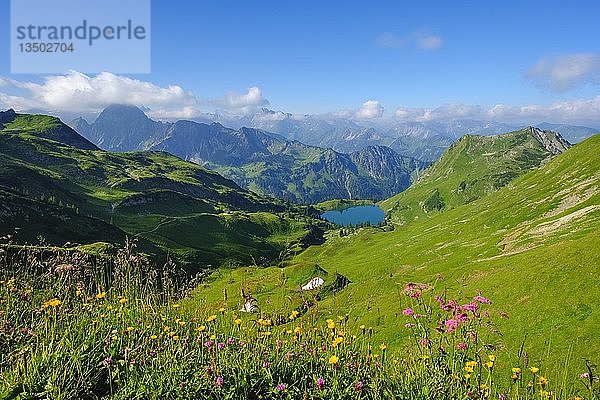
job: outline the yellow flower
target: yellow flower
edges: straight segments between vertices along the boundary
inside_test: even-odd
[[[216,320],[217,316],[216,315],[213,315],[209,316],[206,320],[206,322],[211,322],[215,320]]]
[[[124,304],[127,303],[128,299],[124,298],[121,298],[119,301],[120,304]]]
[[[475,367],[477,365],[477,361],[468,361],[466,364],[467,367]]]
[[[173,337],[172,335],[172,340],[177,341],[179,338],[179,336],[175,335]]]
[[[473,368],[469,366],[465,366],[467,367],[464,367],[465,372],[469,373],[473,373]]]
[[[338,320],[341,321],[343,321],[345,318],[342,316],[338,316]]]
[[[331,355],[333,356],[330,356],[328,361],[330,365],[331,364],[334,365],[338,363],[339,359],[336,355]]]
[[[215,340],[216,338],[216,334],[215,336],[214,334],[210,336],[210,338],[211,340]]]
[[[203,325],[199,326],[196,330],[200,332],[204,332],[206,329],[207,328]]]
[[[332,320],[328,320],[327,325],[329,329],[333,329],[335,328],[335,324]]]
[[[494,362],[495,360],[496,362],[496,357],[497,359],[496,355],[489,355],[488,357],[490,361]]]
[[[494,363],[493,361],[489,361],[487,362],[486,363],[487,367],[491,369],[492,367],[493,369]]]
[[[170,327],[169,326],[165,326],[163,329],[164,332],[166,332],[170,330]]]
[[[104,291],[102,292],[97,294],[96,297],[98,299],[102,299],[106,297],[106,292]]]
[[[175,332],[172,331],[167,334],[171,337],[175,336]]]
[[[181,326],[183,326],[187,323],[184,321],[180,321],[177,323]]]
[[[299,311],[293,310],[290,315],[289,318],[291,320],[293,320],[297,318],[299,314],[298,312]]]
[[[464,375],[465,379],[468,379],[472,376],[470,375],[472,374],[468,373]]]
[[[360,325],[359,328],[360,329],[363,331],[365,330],[366,326],[364,325]]]
[[[238,318],[234,320],[234,323],[239,326],[240,324],[241,326],[242,320]]]
[[[548,379],[546,377],[540,376],[538,382],[538,384],[542,386],[546,386],[548,383]]]
[[[301,333],[301,328],[299,327],[297,327],[294,329],[294,333],[298,335],[299,334]]]
[[[175,309],[179,308],[181,306],[178,304],[174,304],[171,306]]]
[[[225,309],[226,308],[223,307],[219,308],[219,311],[222,313],[226,312],[225,311]]]
[[[533,374],[537,374],[539,372],[539,368],[535,367],[530,367],[529,369]]]
[[[131,332],[135,329],[133,327],[129,326],[126,328],[127,333],[128,332]]]
[[[53,298],[43,303],[42,308],[45,309],[49,307],[50,307],[54,308],[59,306],[61,304],[61,300],[57,299],[58,298]]]
[[[512,367],[512,372],[516,374],[520,374],[522,372],[521,368],[517,367],[513,368]]]
[[[151,334],[150,339],[155,340],[159,337],[156,335],[152,335]]]
[[[343,342],[344,339],[341,337],[337,337],[333,340],[332,345],[334,347],[336,347]]]
[[[382,351],[385,351],[387,349],[387,345],[384,343],[383,343],[379,346]]]

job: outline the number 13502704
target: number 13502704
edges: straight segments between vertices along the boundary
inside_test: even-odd
[[[19,48],[20,52],[25,53],[61,53],[74,52],[75,50],[73,43],[49,42],[48,43],[42,42],[26,42],[19,44]]]

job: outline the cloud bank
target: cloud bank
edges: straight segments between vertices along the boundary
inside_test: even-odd
[[[555,91],[562,92],[587,84],[600,85],[600,54],[580,53],[568,55],[541,59],[527,72],[526,76],[534,81],[541,86]]]

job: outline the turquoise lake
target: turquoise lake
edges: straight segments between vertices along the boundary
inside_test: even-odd
[[[378,205],[369,205],[367,206],[360,206],[352,207],[341,210],[327,211],[322,214],[321,218],[341,226],[355,226],[367,223],[373,226],[378,226],[384,222],[384,212]]]

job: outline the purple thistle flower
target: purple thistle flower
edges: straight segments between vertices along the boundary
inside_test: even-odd
[[[355,385],[354,384],[354,389],[357,393],[358,392],[362,391],[363,387],[364,386],[362,381],[357,381]]]
[[[319,390],[322,390],[324,388],[325,382],[323,378],[322,377],[318,377],[316,381],[316,385]]]

